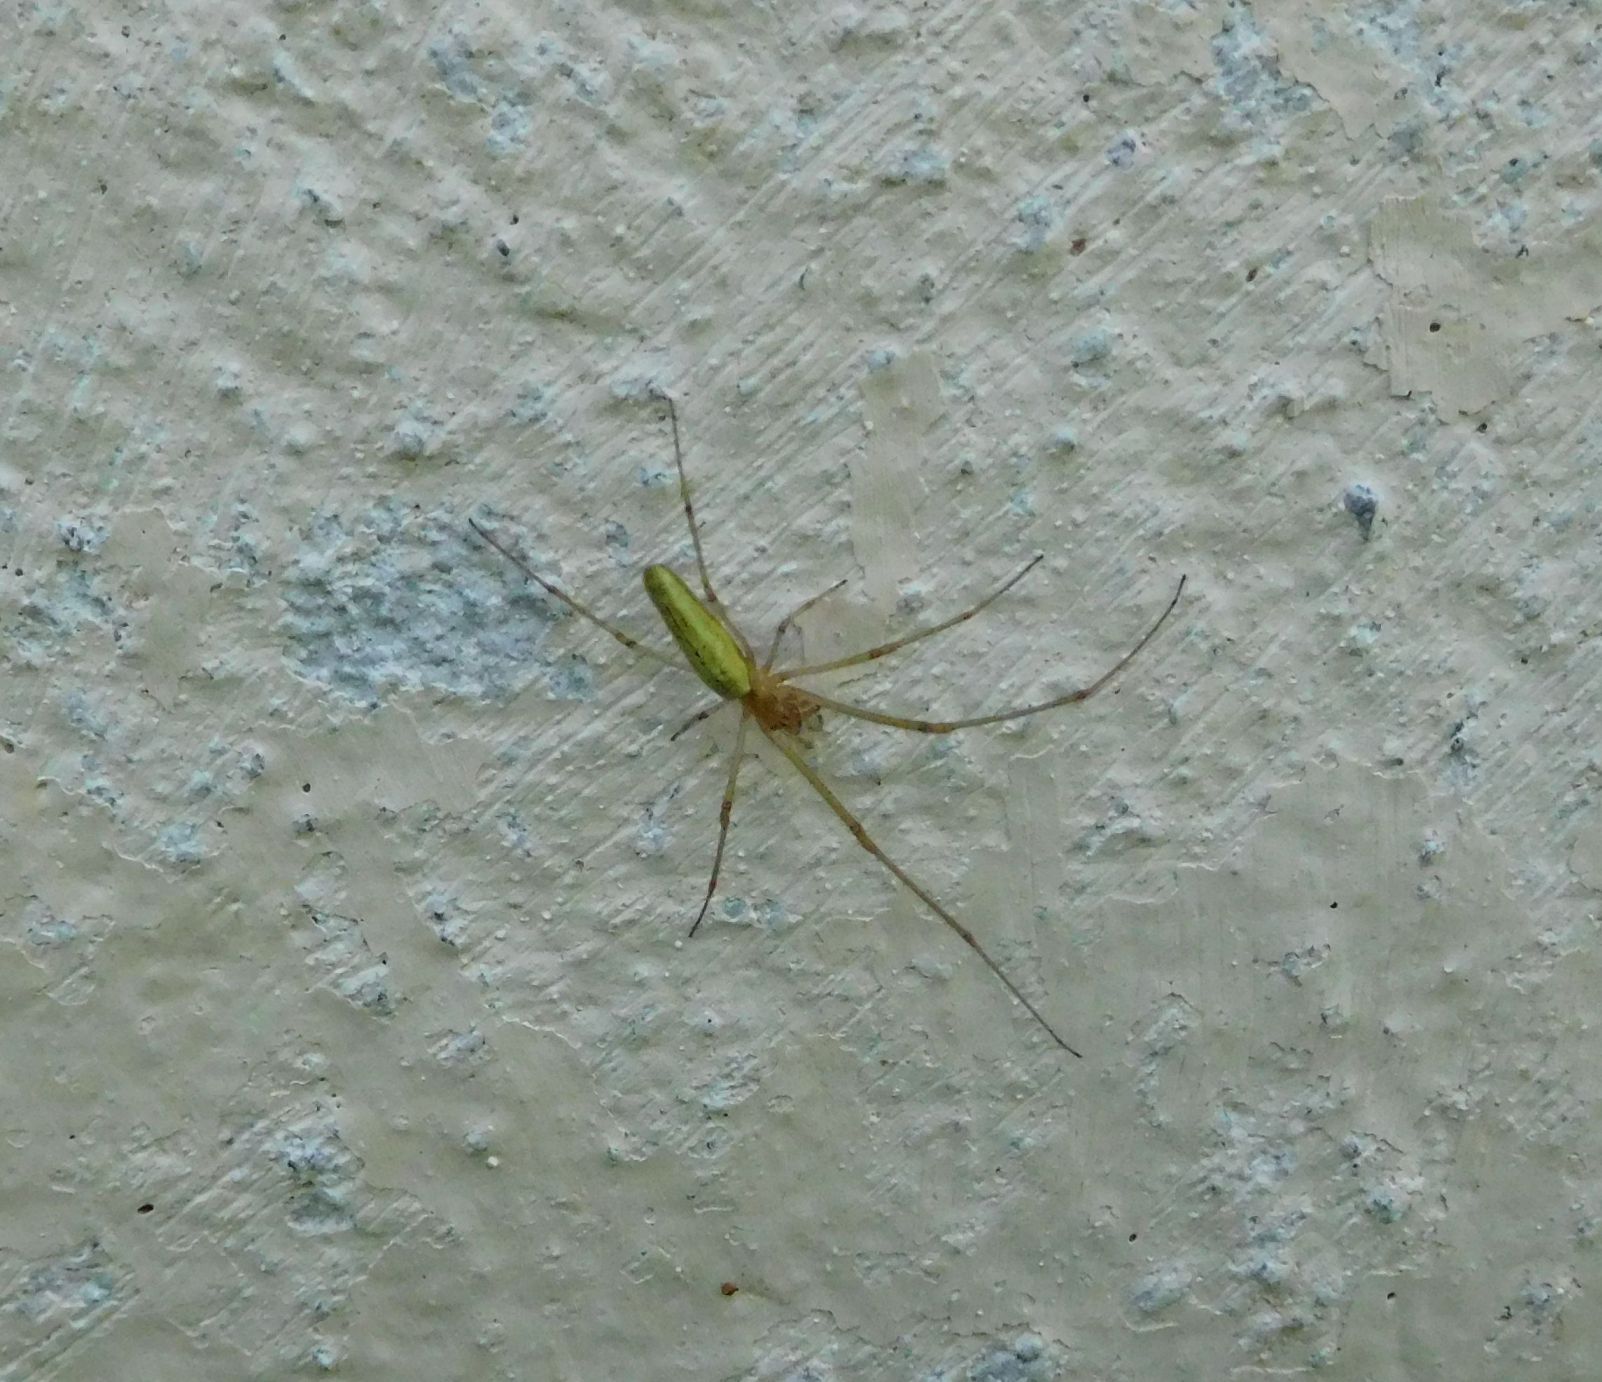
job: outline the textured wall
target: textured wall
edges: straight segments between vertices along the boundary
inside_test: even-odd
[[[1581,3],[962,3],[813,6],[347,0],[89,5],[11,5],[0,23],[0,535],[0,937],[0,1378],[839,1379],[1588,1378],[1596,1376],[1602,759],[1596,751],[1602,450],[1602,9]],[[726,715],[669,744],[705,694],[689,675],[633,657],[536,592],[466,527],[475,514],[591,603],[658,639],[638,569],[690,557],[654,384],[678,395],[715,572],[753,629],[841,577],[849,583],[802,620],[807,652],[830,656],[956,609],[1044,550],[1042,568],[981,620],[835,687],[884,708],[951,716],[1061,692],[1114,660],[1189,573],[1186,602],[1115,693],[1053,716],[936,740],[830,720],[812,752],[890,851],[966,919],[1086,1058],[1064,1057],[948,932],[875,865],[771,752],[748,765],[720,899],[691,943],[733,728]]]

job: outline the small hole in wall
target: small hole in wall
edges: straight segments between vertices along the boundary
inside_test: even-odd
[[[310,793],[312,789],[312,785],[308,782],[302,784],[302,793]]]
[[[153,1203],[147,1202],[138,1206],[138,1214],[147,1214],[154,1211],[154,1207]]]
[[[1438,333],[1441,329],[1441,323],[1438,321],[1433,321],[1429,323],[1428,331],[1432,333]]]

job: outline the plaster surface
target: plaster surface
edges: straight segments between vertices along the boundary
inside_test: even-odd
[[[839,1379],[1594,1379],[1602,1349],[1598,1307],[1602,644],[1602,11],[1593,3],[964,3],[792,6],[362,2],[62,4],[11,6],[0,20],[0,656],[0,1378]],[[530,587],[467,527],[476,516],[582,599],[658,643],[639,568],[692,560],[655,387],[674,392],[719,589],[753,631],[843,577],[802,623],[795,650],[828,658],[960,609],[1043,550],[1041,568],[980,620],[829,687],[888,710],[947,718],[1059,694],[1115,661],[1188,574],[1184,605],[1118,687],[1074,711],[936,739],[828,720],[811,753],[888,850],[964,918],[1086,1058],[1067,1059],[769,751],[746,766],[720,897],[692,943],[734,726],[726,714],[669,743],[706,695],[690,674],[634,657]]]

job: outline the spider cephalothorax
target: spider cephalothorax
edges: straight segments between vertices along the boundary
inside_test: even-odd
[[[816,698],[801,688],[778,681],[759,668],[751,691],[745,699],[751,713],[761,726],[769,730],[799,734],[804,728],[815,727],[821,720],[821,707]]]

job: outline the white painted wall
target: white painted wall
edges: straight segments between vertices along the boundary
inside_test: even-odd
[[[1596,1278],[1602,821],[1596,729],[1602,476],[1602,10],[1515,3],[947,5],[168,3],[11,7],[0,74],[0,651],[0,1132],[0,1378],[837,1379],[1594,1378],[1602,1348]],[[1189,573],[1182,610],[1116,691],[1060,715],[936,741],[829,721],[813,755],[894,856],[958,911],[1086,1057],[1057,1052],[956,940],[874,864],[771,752],[747,767],[722,891],[700,936],[683,943],[710,862],[731,717],[667,742],[704,694],[558,611],[467,530],[478,514],[584,599],[657,640],[639,568],[690,557],[653,384],[679,397],[714,571],[753,629],[843,576],[849,584],[803,620],[806,650],[826,657],[957,609],[1043,550],[1042,569],[980,621],[835,687],[880,707],[945,717],[1060,693],[1116,659]]]

